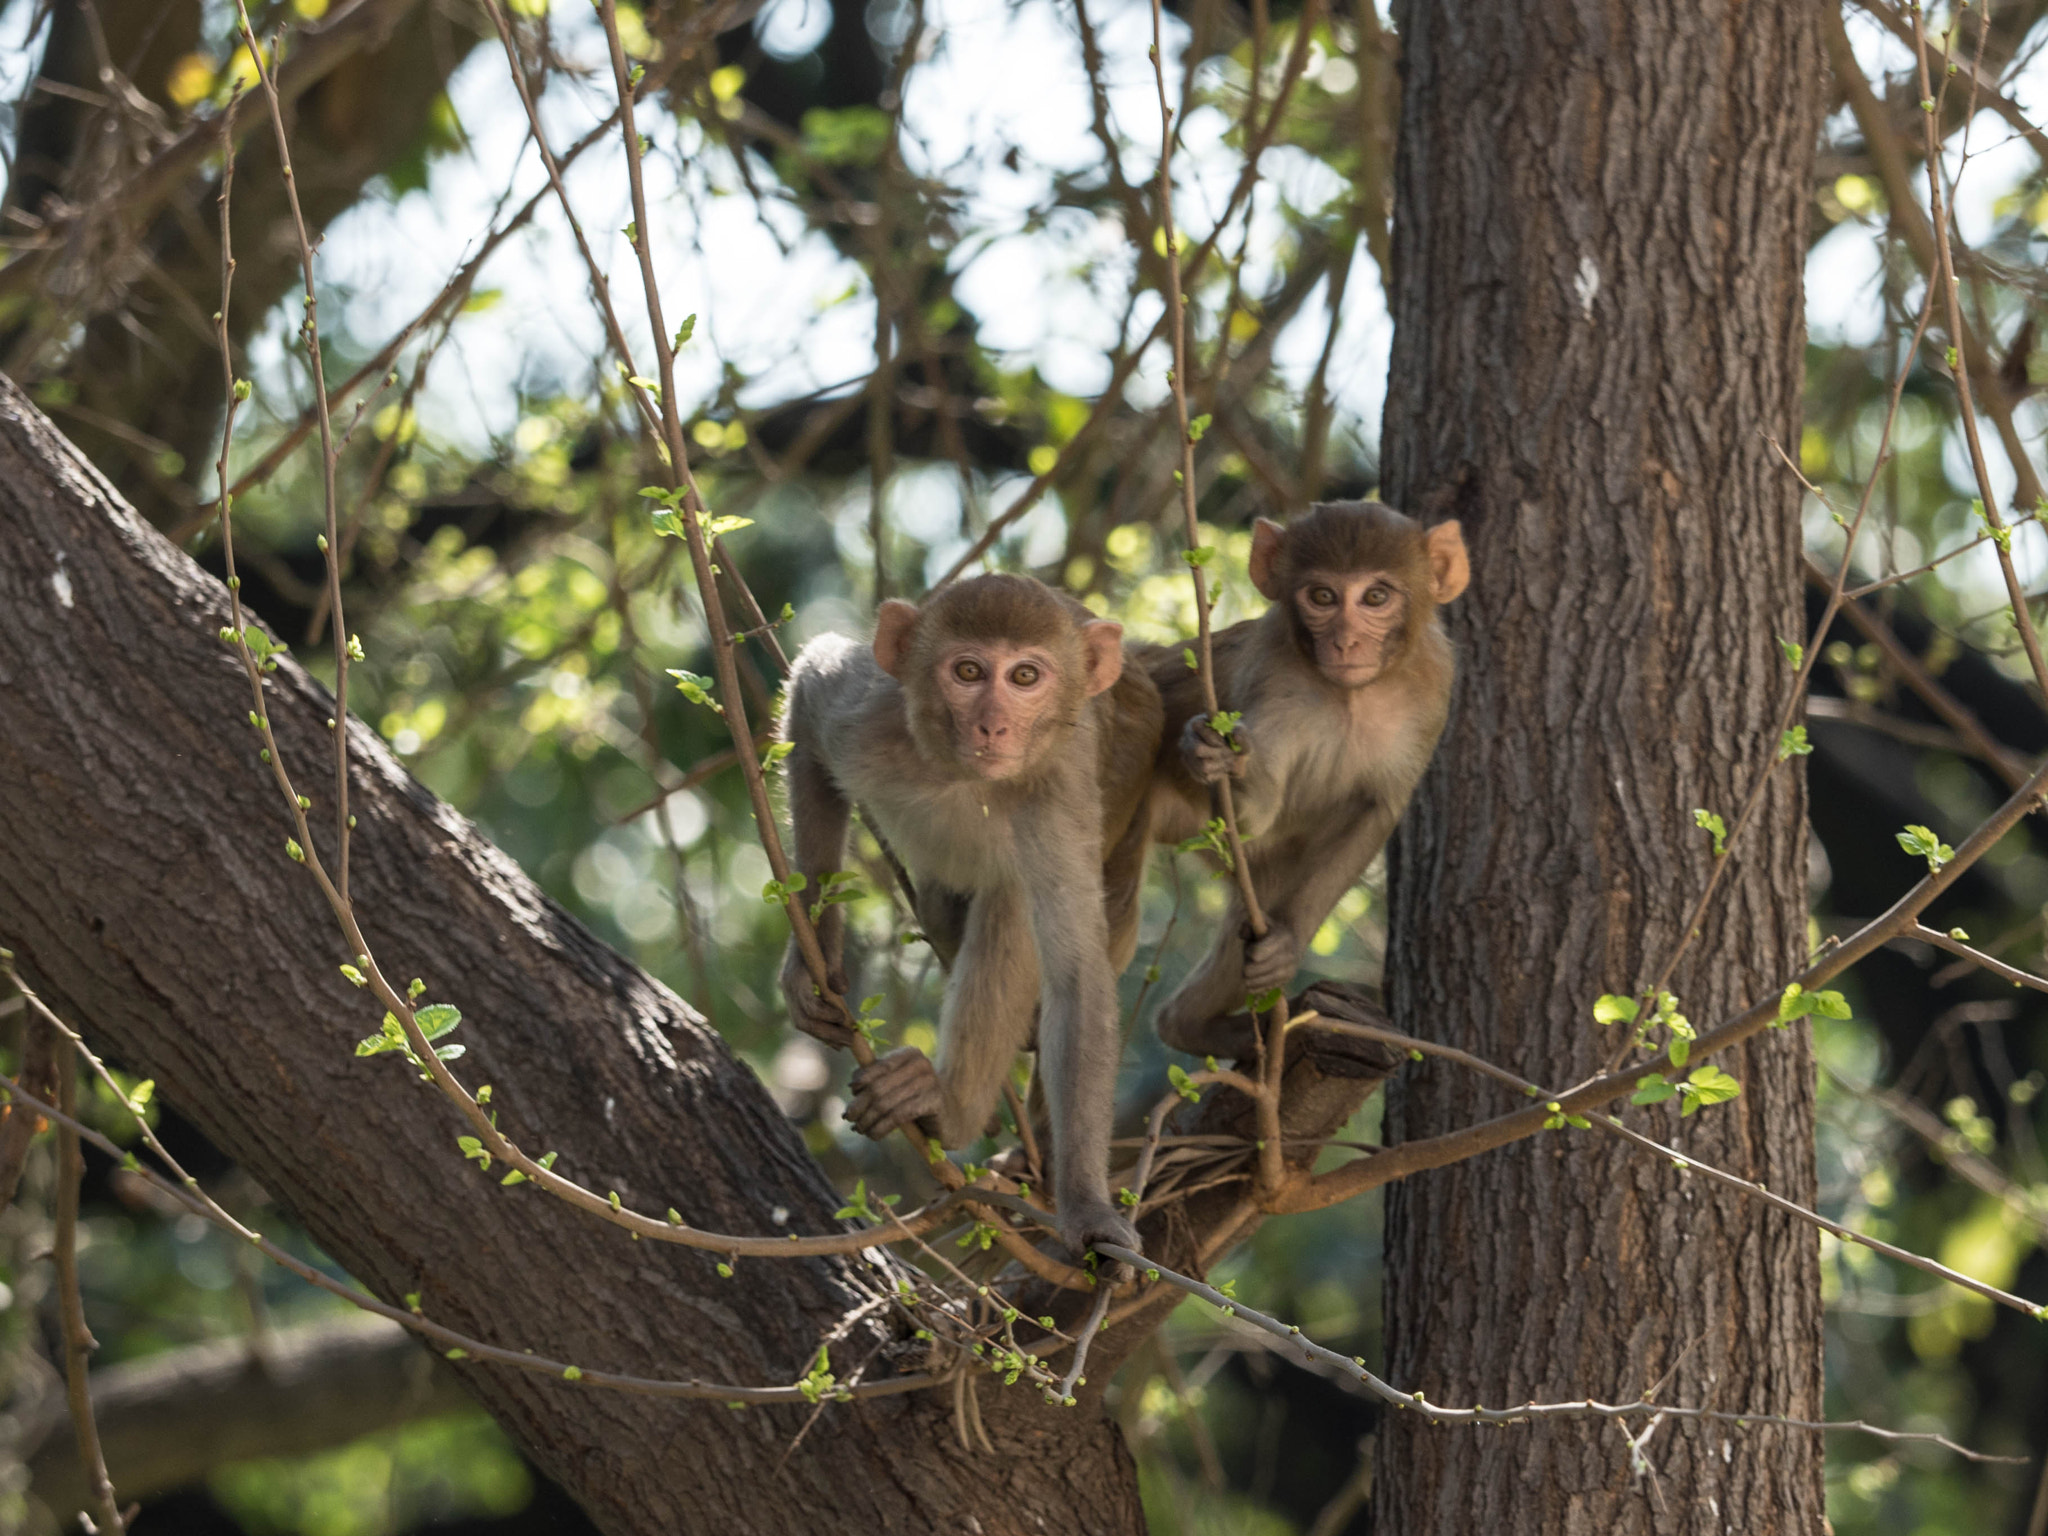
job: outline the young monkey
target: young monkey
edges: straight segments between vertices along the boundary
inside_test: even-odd
[[[814,889],[843,862],[850,806],[857,802],[913,875],[921,915],[951,970],[941,1010],[937,1063],[910,1046],[889,1053],[854,1075],[850,1123],[876,1139],[914,1121],[954,1148],[982,1134],[1017,1052],[1029,1044],[1037,1012],[1037,1054],[1052,1121],[1054,1191],[1061,1237],[1077,1255],[1101,1240],[1138,1247],[1136,1230],[1110,1199],[1106,1179],[1120,1037],[1111,940],[1127,959],[1134,940],[1148,776],[1162,717],[1155,687],[1141,670],[1125,672],[1120,628],[1029,577],[989,575],[950,585],[919,606],[893,600],[882,604],[871,649],[838,635],[806,645],[792,669],[783,724],[796,863]],[[795,1026],[832,1045],[848,1045],[853,1035],[834,1003],[820,995],[792,941],[780,984]],[[844,995],[842,909],[826,906],[817,923],[834,988]],[[1103,864],[1111,858],[1118,889],[1106,914]]]
[[[1137,651],[1165,697],[1167,716],[1152,794],[1152,836],[1172,844],[1196,834],[1211,813],[1208,787],[1229,776],[1255,891],[1270,923],[1265,936],[1254,937],[1234,883],[1214,950],[1160,1007],[1154,1026],[1166,1045],[1194,1054],[1242,1058],[1255,1049],[1246,996],[1287,984],[1298,966],[1304,944],[1385,844],[1443,733],[1454,666],[1453,654],[1436,610],[1466,590],[1470,567],[1458,522],[1428,528],[1381,503],[1357,501],[1317,504],[1287,527],[1261,518],[1254,527],[1248,574],[1272,608],[1213,636],[1219,708],[1241,713],[1233,747],[1206,720],[1199,682],[1177,647],[1146,646]]]

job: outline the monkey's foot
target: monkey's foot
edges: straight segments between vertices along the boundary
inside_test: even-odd
[[[1262,936],[1251,935],[1248,925],[1244,938],[1244,981],[1248,991],[1255,994],[1283,986],[1291,980],[1300,963],[1301,943],[1291,927],[1276,920],[1269,920],[1268,932]]]
[[[1077,1262],[1099,1243],[1108,1243],[1142,1252],[1142,1244],[1134,1224],[1109,1200],[1099,1197],[1070,1196],[1059,1201],[1058,1218],[1061,1239]],[[1128,1266],[1103,1254],[1099,1262],[1114,1265],[1113,1278],[1125,1278]]]
[[[942,1089],[933,1063],[916,1047],[903,1047],[891,1052],[856,1072],[851,1079],[853,1095],[846,1117],[859,1133],[878,1140],[902,1127],[923,1120],[935,1121],[943,1104]]]

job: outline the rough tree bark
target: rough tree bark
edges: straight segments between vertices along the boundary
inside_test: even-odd
[[[861,1302],[846,1261],[747,1262],[721,1281],[714,1255],[630,1239],[529,1188],[504,1189],[456,1153],[456,1113],[392,1059],[351,1055],[377,1017],[335,968],[346,956],[313,882],[283,852],[289,826],[246,721],[247,686],[217,631],[229,620],[225,590],[142,522],[10,382],[0,379],[0,846],[0,936],[47,995],[250,1170],[351,1273],[388,1301],[416,1291],[428,1316],[496,1343],[638,1374],[772,1384],[800,1378],[821,1336]],[[526,1146],[559,1148],[563,1172],[648,1210],[675,1206],[690,1223],[735,1232],[830,1231],[839,1201],[756,1079],[678,998],[592,938],[459,817],[406,776],[372,732],[352,721],[353,887],[384,965],[464,1009],[469,1080],[490,1083],[506,1129]],[[1060,1413],[1028,1391],[981,1390],[983,1420],[997,1455],[961,1453],[946,1392],[838,1407],[791,1453],[806,1408],[728,1408],[597,1391],[529,1373],[463,1365],[469,1387],[540,1465],[615,1536],[786,1532],[810,1527],[823,1509],[850,1531],[1131,1534],[1142,1529],[1132,1459],[1098,1403]],[[268,715],[306,791],[325,803],[328,694],[289,663],[271,681]],[[833,1351],[842,1376],[883,1342],[871,1320]]]
[[[1799,489],[1766,440],[1798,442],[1804,238],[1822,61],[1814,6],[1709,0],[1617,6],[1594,0],[1413,0],[1397,7],[1405,69],[1391,299],[1396,326],[1384,447],[1388,498],[1429,517],[1461,516],[1473,551],[1473,591],[1452,612],[1462,662],[1453,723],[1395,852],[1389,980],[1395,1019],[1562,1087],[1597,1067],[1615,1042],[1590,1019],[1594,997],[1644,986],[1674,950],[1712,861],[1694,806],[1732,817],[1772,739],[1789,676],[1773,638],[1799,636]],[[1450,1404],[1637,1394],[1812,1418],[1821,1406],[1818,1250],[1813,1232],[1592,1133],[1567,1132],[1409,1181],[1388,1200],[1388,1336],[1392,1378]],[[1664,1424],[1643,1448],[1654,1475],[1637,1475],[1612,1424],[1447,1432],[1394,1416],[1380,1458],[1376,1528],[1406,1536],[1581,1532],[1812,1532],[1822,1528],[1821,1442],[1802,1432]],[[1805,829],[1798,765],[1779,772],[1673,985],[1694,1020],[1720,1018],[1782,983],[1804,956]],[[1805,1203],[1813,1200],[1813,1079],[1807,1038],[1764,1038],[1720,1064],[1742,1080],[1741,1098],[1681,1122],[1674,1106],[1626,1111],[1633,1122]],[[1389,1105],[1390,1140],[1435,1133],[1504,1109],[1499,1087],[1431,1063]]]

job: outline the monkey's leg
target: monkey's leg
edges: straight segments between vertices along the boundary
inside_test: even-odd
[[[1256,1052],[1256,1037],[1249,1015],[1241,1011],[1247,992],[1244,976],[1244,945],[1239,933],[1246,916],[1241,900],[1232,893],[1210,954],[1161,1005],[1153,1020],[1156,1033],[1169,1048],[1197,1056],[1243,1059]]]

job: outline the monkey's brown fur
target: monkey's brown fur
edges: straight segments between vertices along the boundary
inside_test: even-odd
[[[1078,1252],[1100,1239],[1135,1245],[1136,1232],[1109,1198],[1105,1179],[1119,1040],[1114,976],[1135,945],[1137,888],[1149,823],[1144,810],[1162,715],[1155,686],[1140,668],[1124,668],[1118,627],[1030,578],[990,575],[948,587],[921,606],[883,604],[872,649],[833,635],[807,645],[793,668],[783,724],[796,861],[813,886],[842,864],[850,804],[857,800],[914,875],[921,919],[950,970],[936,1065],[911,1047],[892,1052],[858,1074],[849,1119],[871,1136],[917,1120],[954,1147],[982,1134],[1015,1056],[1037,1027],[1039,1070],[1051,1114],[1055,1194],[1063,1239]],[[794,1023],[829,1043],[846,1044],[850,1031],[816,991],[792,943],[781,980]],[[818,936],[842,994],[844,923],[836,905],[821,912]]]
[[[1272,925],[1264,938],[1253,938],[1234,885],[1212,953],[1159,1008],[1154,1025],[1166,1044],[1195,1054],[1240,1057],[1252,1050],[1251,1024],[1242,1007],[1248,994],[1287,984],[1310,937],[1387,841],[1442,733],[1455,666],[1437,609],[1464,590],[1470,575],[1461,532],[1455,521],[1430,529],[1377,502],[1318,503],[1286,528],[1262,519],[1255,529],[1250,573],[1272,605],[1262,616],[1230,626],[1213,637],[1219,706],[1242,714],[1235,752],[1206,722],[1199,680],[1175,646],[1136,647],[1133,652],[1160,687],[1167,715],[1153,778],[1150,819],[1153,838],[1173,844],[1197,833],[1211,812],[1209,786],[1227,775],[1236,781],[1235,804],[1255,892]]]

